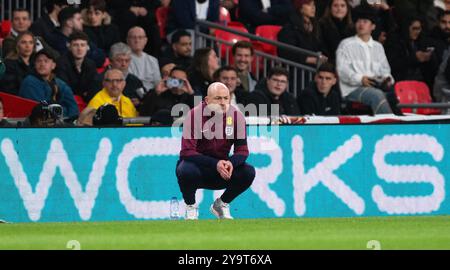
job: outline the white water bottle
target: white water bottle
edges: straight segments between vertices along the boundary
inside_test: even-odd
[[[170,219],[173,220],[178,220],[180,217],[179,207],[179,203],[177,197],[172,197],[170,203]]]

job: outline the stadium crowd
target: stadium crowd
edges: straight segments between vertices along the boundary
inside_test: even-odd
[[[170,114],[172,107],[181,103],[193,108],[195,96],[205,97],[208,86],[214,82],[222,82],[231,90],[231,104],[254,105],[279,105],[281,115],[337,115],[349,113],[348,103],[359,102],[369,106],[372,114],[392,113],[400,114],[394,89],[395,82],[411,80],[425,82],[433,101],[440,102],[448,100],[443,89],[450,88],[449,46],[450,42],[450,0],[256,0],[82,0],[80,5],[68,5],[67,0],[44,0],[42,16],[32,22],[29,9],[15,8],[10,15],[12,27],[9,34],[0,41],[4,70],[0,69],[0,92],[38,101],[40,107],[32,112],[43,114],[43,109],[59,103],[67,123],[92,126],[98,117],[126,117],[149,116],[158,120],[159,124],[170,124],[173,120]],[[240,22],[252,33],[260,25],[279,25],[278,41],[321,54],[315,57],[280,48],[277,56],[299,63],[318,68],[312,81],[303,89],[297,89],[295,97],[287,91],[293,73],[282,67],[276,66],[269,71],[266,78],[256,80],[251,67],[255,54],[253,42],[239,41],[233,45],[231,65],[222,65],[215,48],[193,49],[193,32],[196,18],[220,23],[219,8],[227,8],[233,21]],[[163,9],[169,11],[166,23],[158,26],[158,12]],[[112,104],[117,111],[109,114],[111,107],[103,112],[104,104]],[[0,125],[9,126],[3,115],[0,109]],[[209,29],[201,29],[204,33],[215,34]],[[113,124],[119,122],[105,119]]]

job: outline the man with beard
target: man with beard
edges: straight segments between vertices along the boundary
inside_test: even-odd
[[[252,92],[254,90],[257,83],[254,76],[251,72],[251,65],[253,61],[254,54],[254,50],[253,46],[250,42],[246,41],[239,41],[233,45],[232,49],[233,61],[233,65],[238,71],[240,83],[244,90],[248,92]]]

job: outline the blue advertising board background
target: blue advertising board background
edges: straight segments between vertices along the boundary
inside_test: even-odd
[[[235,218],[315,217],[341,217],[407,215],[450,215],[450,206],[447,197],[449,190],[445,182],[449,177],[450,125],[430,124],[402,125],[333,125],[281,126],[278,130],[263,134],[269,127],[249,127],[249,145],[251,154],[248,160],[258,170],[253,186],[231,204],[232,213]],[[181,143],[179,134],[171,128],[128,128],[0,129],[0,218],[13,222],[32,222],[99,221],[169,219],[169,201],[174,195],[180,200],[182,212],[184,208],[175,175],[175,167]],[[197,200],[200,204],[200,219],[213,218],[208,209],[213,200],[221,192],[205,191],[197,191]]]

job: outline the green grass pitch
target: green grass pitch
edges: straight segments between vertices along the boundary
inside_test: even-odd
[[[310,249],[367,249],[367,243],[371,240],[379,241],[382,249],[450,249],[450,216],[438,216],[436,217],[394,217],[372,218],[320,218],[272,219],[240,219],[236,220],[162,221],[108,222],[52,223],[32,223],[0,224],[0,249],[41,249],[64,250],[69,240],[77,240],[82,250],[99,249],[160,249],[164,250],[179,249],[183,250],[226,249],[248,250],[287,249],[293,250]]]

